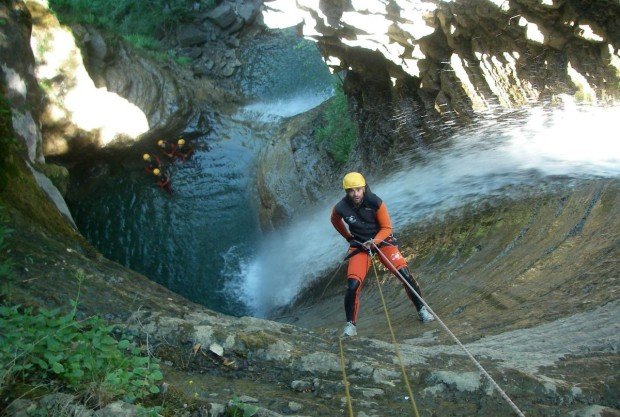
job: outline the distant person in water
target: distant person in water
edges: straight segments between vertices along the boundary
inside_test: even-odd
[[[397,276],[397,270],[421,297],[421,289],[409,270],[405,259],[400,252],[393,234],[389,215],[385,203],[371,191],[364,178],[360,173],[350,172],[343,178],[343,185],[346,195],[334,207],[331,214],[331,222],[336,230],[350,243],[347,276],[347,286],[344,302],[346,318],[347,322],[342,333],[342,337],[351,337],[357,334],[356,328],[360,291],[371,264],[370,252],[376,252],[375,246],[379,248],[379,259],[386,268]],[[413,303],[422,322],[426,322],[434,320],[433,316],[410,288],[404,284],[406,293]]]
[[[183,160],[184,161],[185,161],[190,158],[194,151],[193,148],[186,144],[186,142],[183,138],[179,138],[177,144],[175,153],[178,158]]]
[[[148,164],[145,168],[147,172],[152,172],[156,169],[162,168],[161,167],[161,161],[155,156],[145,153],[143,156],[143,160]]]
[[[172,194],[173,192],[171,184],[169,177],[162,172],[159,168],[153,169],[153,173],[156,177],[156,182],[159,187],[165,190],[169,193]]]
[[[167,156],[168,158],[173,159],[175,155],[177,149],[177,145],[161,139],[157,142],[158,145],[161,149],[163,154]]]

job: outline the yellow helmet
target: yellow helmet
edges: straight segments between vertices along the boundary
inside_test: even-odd
[[[157,144],[159,145],[157,146],[163,147],[164,143],[164,140],[160,140],[162,139],[158,140]]]
[[[344,176],[343,181],[343,187],[346,191],[346,189],[362,187],[366,186],[366,182],[364,178],[360,173],[354,172],[350,172]]]
[[[150,155],[147,153],[146,152],[143,156],[143,160],[146,161],[148,161],[150,159]]]
[[[160,169],[156,168],[153,170],[153,174],[156,175],[160,175],[161,172]]]
[[[185,140],[182,138],[181,137],[178,141],[178,145],[185,145]]]

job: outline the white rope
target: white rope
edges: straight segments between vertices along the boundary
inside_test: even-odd
[[[491,383],[513,410],[519,417],[526,417],[523,413],[502,389],[482,366],[459,340],[450,330],[447,326],[407,281],[384,254],[380,250],[376,244],[372,243],[372,245],[380,255],[392,268],[396,272],[397,276],[419,299],[435,317],[440,324],[452,338],[465,352],[483,374]]]

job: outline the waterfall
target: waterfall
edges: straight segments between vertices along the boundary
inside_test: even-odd
[[[442,216],[454,209],[485,198],[518,196],[524,193],[540,192],[559,183],[566,185],[578,178],[615,177],[620,176],[620,144],[614,133],[620,116],[620,107],[577,106],[567,100],[562,107],[537,106],[507,114],[488,114],[472,127],[452,136],[440,146],[405,155],[399,159],[403,169],[368,179],[374,192],[386,202],[395,232],[430,217]],[[322,204],[306,208],[286,227],[261,240],[253,255],[242,261],[236,278],[226,284],[232,294],[239,294],[255,315],[264,315],[274,308],[290,303],[299,291],[335,268],[346,253],[347,244],[333,228],[329,220],[331,209],[342,195],[325,195]]]

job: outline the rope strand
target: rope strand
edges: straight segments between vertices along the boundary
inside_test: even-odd
[[[341,337],[339,337],[340,355],[340,359],[341,369],[343,376],[343,381],[345,389],[345,393],[347,402],[349,417],[354,417],[352,406],[352,402],[350,394],[349,389],[346,372],[345,365],[344,351]]]
[[[440,324],[458,345],[462,348],[469,358],[473,361],[476,366],[491,383],[513,410],[519,417],[526,417],[523,413],[482,366],[469,351],[452,332],[424,300],[406,280],[385,255],[379,249],[376,244],[372,243],[372,245],[380,255],[392,268],[401,282],[407,286],[412,291],[434,316]]]
[[[371,256],[372,263],[380,294],[389,329],[396,354],[398,358],[401,369],[406,386],[408,392],[411,400],[413,410],[416,417],[419,417],[419,413],[417,407],[409,381],[407,376],[402,357],[400,353],[393,329],[392,327],[390,318],[378,275],[378,272],[373,258]]]

